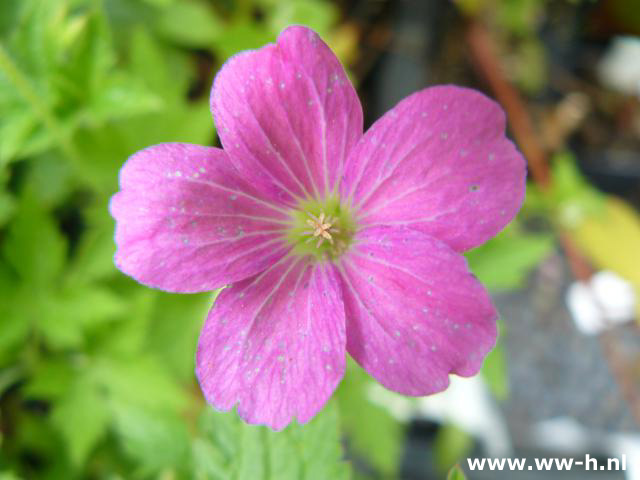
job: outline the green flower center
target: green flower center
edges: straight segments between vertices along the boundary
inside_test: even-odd
[[[292,226],[287,234],[287,239],[294,247],[293,252],[302,256],[313,255],[319,260],[326,259],[333,260],[343,254],[349,247],[356,229],[356,225],[349,210],[340,204],[339,198],[334,195],[323,201],[311,200],[301,201],[297,209],[291,210]]]

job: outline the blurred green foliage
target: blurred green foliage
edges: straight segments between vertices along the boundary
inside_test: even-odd
[[[292,426],[280,433],[242,424],[234,414],[217,414],[205,405],[192,370],[198,331],[214,297],[208,294],[175,296],[144,288],[117,272],[112,263],[114,225],[107,208],[110,195],[117,189],[118,171],[125,159],[137,150],[156,143],[173,141],[212,144],[215,138],[207,97],[215,70],[233,53],[272,41],[283,27],[292,23],[308,24],[329,40],[340,12],[327,0],[224,0],[5,0],[0,3],[0,303],[0,479],[142,478],[337,479],[350,477],[340,444],[340,435],[346,435],[350,451],[386,477],[397,474],[405,428],[385,409],[370,402],[367,394],[371,379],[352,363],[335,401],[307,426]],[[527,235],[516,225],[468,257],[482,280],[497,288],[517,287],[550,246],[548,237]],[[503,392],[504,362],[492,360],[487,378]],[[459,471],[449,478],[462,478]]]
[[[113,222],[107,212],[108,197],[117,189],[117,172],[126,158],[139,149],[158,142],[175,141],[212,144],[214,132],[208,104],[208,90],[215,70],[230,54],[271,41],[284,24],[306,22],[326,34],[336,18],[336,7],[326,2],[219,2],[218,6],[206,1],[68,0],[62,1],[14,0],[0,2],[0,256],[0,383],[2,418],[1,478],[337,478],[350,476],[341,451],[336,407],[331,405],[307,427],[293,426],[281,433],[245,425],[233,414],[217,414],[205,405],[193,374],[193,361],[199,328],[213,299],[211,295],[176,296],[145,289],[118,273],[113,266]],[[255,17],[255,7],[269,14],[259,21]]]
[[[469,454],[473,447],[473,439],[469,434],[455,425],[449,424],[440,429],[438,432],[434,446],[434,455],[436,459],[438,469],[441,471],[449,471],[449,477],[453,474],[455,479],[456,462]]]
[[[456,465],[449,472],[447,478],[447,480],[466,480],[467,477],[466,477],[464,473],[460,467]]]
[[[345,379],[339,387],[336,395],[342,414],[342,426],[348,438],[351,448],[368,462],[379,472],[389,477],[393,477],[397,470],[399,464],[403,442],[404,429],[402,424],[392,416],[388,410],[371,402],[369,397],[370,377],[353,361],[349,358]]]

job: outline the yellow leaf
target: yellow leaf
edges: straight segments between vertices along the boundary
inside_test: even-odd
[[[597,268],[612,270],[633,284],[638,298],[640,291],[640,217],[634,209],[622,200],[612,197],[607,197],[601,213],[589,215],[576,227],[570,232],[572,237],[578,246],[587,256]]]

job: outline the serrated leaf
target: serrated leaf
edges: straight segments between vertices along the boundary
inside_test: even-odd
[[[112,46],[109,29],[105,18],[98,9],[92,9],[74,16],[70,16],[66,19],[65,30],[62,36],[64,56],[57,62],[53,77],[56,87],[67,101],[76,101],[81,108],[86,101],[93,97],[106,86],[106,82],[109,76],[114,70],[116,59]],[[72,39],[68,33],[70,29],[75,29]]]
[[[15,132],[23,128],[22,138],[8,148],[10,156],[24,155],[28,152],[40,152],[55,142],[69,154],[68,134],[73,126],[73,108],[59,87],[69,82],[59,83],[62,65],[68,57],[63,44],[64,32],[69,21],[69,6],[67,1],[56,2],[25,2],[20,12],[17,28],[7,42],[0,44],[0,105],[4,113],[0,119],[1,129]],[[36,125],[25,125],[25,114],[38,121]],[[63,102],[65,108],[57,110]]]
[[[98,391],[93,384],[81,376],[72,386],[65,395],[56,402],[52,415],[52,422],[64,438],[66,447],[72,463],[77,467],[81,466],[92,449],[106,432],[109,416],[105,399]]]
[[[195,472],[196,478],[219,479],[234,478],[238,480],[264,480],[275,478],[282,480],[300,480],[323,479],[342,480],[350,477],[350,468],[342,460],[337,411],[334,404],[329,404],[307,425],[292,425],[280,432],[275,432],[265,427],[249,425],[243,422],[233,413],[219,413],[207,408],[200,418],[199,425],[202,436],[196,444],[197,450],[194,454]]]

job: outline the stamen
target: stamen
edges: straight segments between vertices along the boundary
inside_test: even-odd
[[[311,218],[306,220],[306,222],[313,230],[303,232],[306,234],[311,234],[312,236],[304,242],[307,243],[316,238],[318,239],[316,246],[318,249],[322,244],[325,239],[332,245],[334,244],[332,233],[339,233],[339,230],[333,227],[333,222],[336,220],[332,217],[327,217],[324,212],[321,212],[319,216],[317,217],[308,212],[305,213]]]

